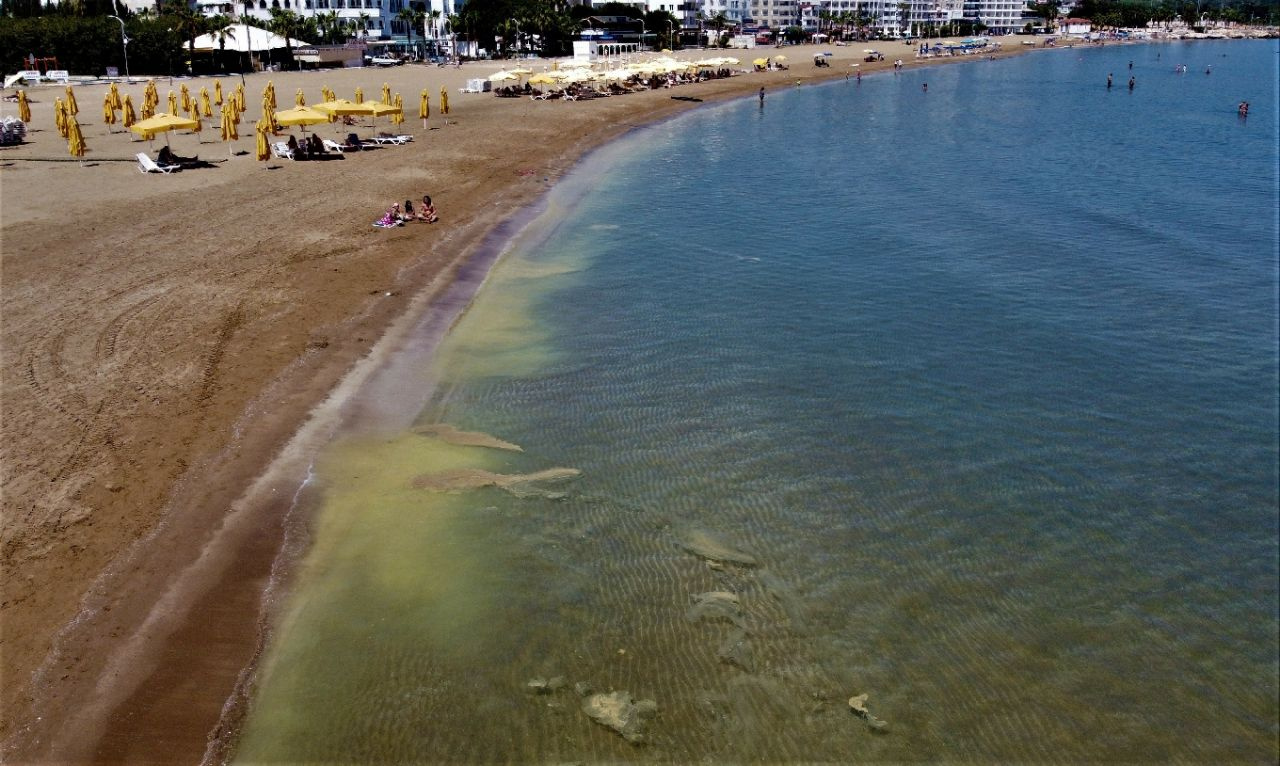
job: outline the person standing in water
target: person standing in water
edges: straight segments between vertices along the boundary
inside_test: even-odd
[[[765,101],[765,88],[762,86],[759,91],[759,103],[762,107]]]
[[[1128,88],[1132,91],[1135,87],[1136,82],[1134,77],[1130,76],[1128,84]]]
[[[1106,85],[1107,89],[1111,89],[1113,85],[1113,74],[1109,73],[1106,80]]]

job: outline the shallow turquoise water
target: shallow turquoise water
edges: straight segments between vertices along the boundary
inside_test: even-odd
[[[710,108],[646,130],[594,156],[550,198],[544,235],[510,254],[423,378],[439,381],[419,424],[447,423],[521,444],[524,452],[457,446],[423,434],[366,434],[335,445],[316,472],[325,499],[294,596],[267,659],[240,752],[241,761],[454,762],[600,760],[741,761],[1274,761],[1277,755],[1277,45],[1266,41],[1070,50],[771,93],[763,110],[753,100]],[[584,716],[575,682],[657,701],[644,744],[632,745]],[[580,469],[578,478],[443,492],[416,488],[458,468],[519,475],[553,467]],[[752,554],[757,566],[713,565],[688,549],[705,532]],[[736,593],[742,615],[692,610],[705,592]],[[876,734],[844,702],[861,692],[890,731]],[[1137,88],[1104,90],[1108,71],[1125,82],[1132,59]],[[567,686],[539,695],[526,682],[557,677]],[[1237,101],[1252,101],[1249,119],[1235,117]]]

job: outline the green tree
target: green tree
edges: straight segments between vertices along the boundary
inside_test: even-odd
[[[267,26],[270,31],[284,38],[286,51],[286,63],[293,63],[294,59],[293,55],[292,40],[299,34],[303,19],[295,12],[291,10],[282,10],[278,8],[273,8],[269,10],[270,16]]]
[[[161,8],[161,16],[167,20],[175,31],[189,44],[190,73],[194,74],[195,58],[195,52],[194,45],[196,37],[203,33],[206,25],[206,18],[193,9],[183,0],[167,0]]]

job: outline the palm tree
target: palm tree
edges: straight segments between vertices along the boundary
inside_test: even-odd
[[[228,39],[235,41],[235,20],[229,16],[221,14],[208,18],[206,23],[208,32],[218,41],[220,52],[219,61],[225,63],[226,43]]]
[[[426,14],[422,11],[415,9],[410,6],[406,6],[400,10],[396,17],[396,19],[406,24],[408,44],[413,50],[413,35],[415,27],[423,23]]]
[[[268,23],[268,29],[284,38],[288,61],[293,62],[292,37],[298,33],[298,28],[302,19],[297,13],[291,10],[281,10],[273,7],[270,11],[271,18]]]
[[[162,7],[162,14],[169,17],[174,28],[188,43],[192,73],[194,69],[195,53],[194,46],[195,38],[200,35],[205,26],[205,17],[192,9],[182,0],[170,0]]]
[[[439,51],[439,45],[438,41],[440,34],[440,26],[443,15],[442,11],[434,9],[428,12],[427,17],[430,21],[431,35],[435,49],[435,54],[438,55]]]

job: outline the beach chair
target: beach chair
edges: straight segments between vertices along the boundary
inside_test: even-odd
[[[285,142],[275,142],[272,147],[273,153],[277,158],[294,160],[295,158],[294,153]]]
[[[334,151],[340,154],[345,152],[346,148],[344,145],[330,139],[323,139],[323,144],[327,151]]]
[[[403,145],[413,138],[408,135],[379,135],[367,140],[371,141],[380,145]]]
[[[136,156],[140,167],[140,171],[144,174],[156,172],[167,174],[175,170],[181,170],[181,165],[159,165],[154,161],[145,153],[139,152]]]

